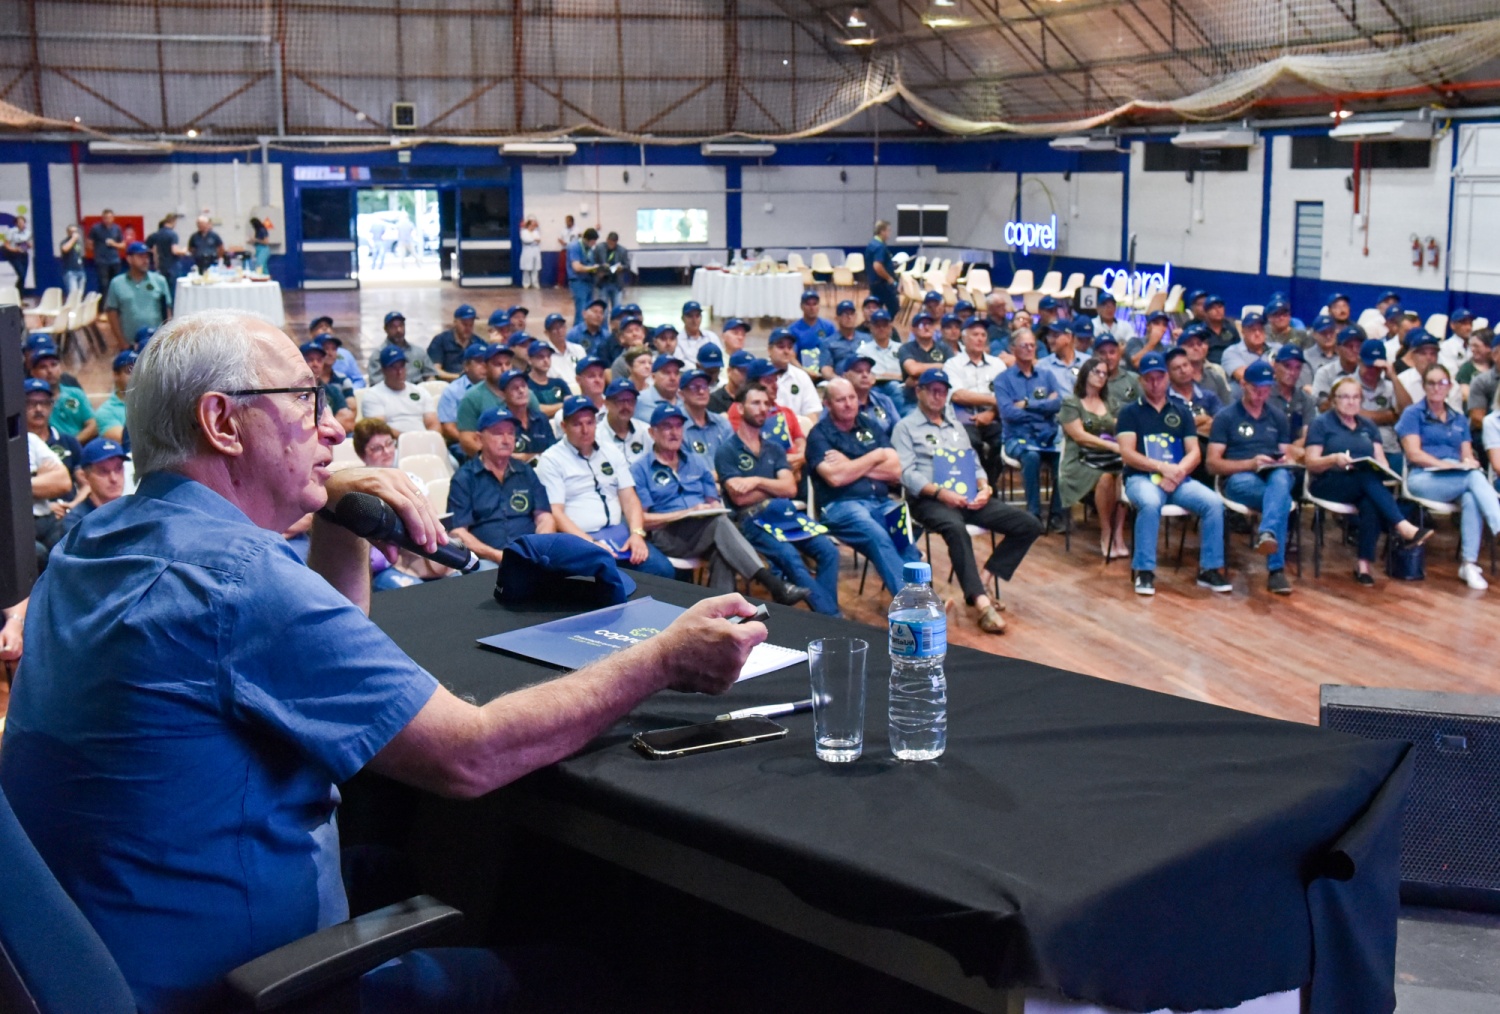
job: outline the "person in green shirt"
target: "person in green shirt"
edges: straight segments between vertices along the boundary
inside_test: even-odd
[[[126,408],[125,395],[139,353],[128,349],[117,354],[113,362],[114,391],[96,411],[95,416],[102,436],[113,441],[121,441],[126,419]]]
[[[30,371],[32,376],[47,383],[54,394],[54,405],[50,417],[50,424],[60,431],[85,443],[99,434],[99,427],[90,402],[85,392],[80,388],[63,385],[61,381],[62,372],[59,353],[55,344],[45,343],[37,346],[32,355]]]
[[[162,274],[149,270],[150,250],[144,243],[132,242],[126,248],[127,272],[113,277],[102,306],[122,347],[128,347],[132,337],[143,327],[159,327],[170,318],[173,295]]]

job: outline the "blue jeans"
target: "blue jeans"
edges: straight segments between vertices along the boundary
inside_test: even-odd
[[[863,500],[849,499],[830,502],[821,509],[820,521],[836,536],[872,562],[888,590],[894,595],[903,587],[902,566],[904,562],[919,562],[922,555],[915,546],[908,545],[903,552],[898,552],[884,522],[885,511],[890,507],[890,501],[871,499]]]
[[[1460,504],[1461,557],[1464,563],[1477,562],[1483,523],[1488,522],[1492,535],[1500,534],[1500,499],[1482,470],[1462,471],[1430,471],[1416,467],[1408,473],[1407,484],[1412,494],[1429,500]]]
[[[1048,455],[1055,466],[1057,451],[1042,449],[1027,441],[1021,440],[1004,440],[1004,452],[1011,458],[1020,462],[1027,510],[1034,516],[1040,518],[1042,509],[1040,497],[1041,483],[1041,466],[1043,455]]]
[[[1136,512],[1132,569],[1154,571],[1161,509],[1167,503],[1184,508],[1200,518],[1200,542],[1199,565],[1202,570],[1222,568],[1224,561],[1223,521],[1223,504],[1212,490],[1195,480],[1188,479],[1168,495],[1146,475],[1138,474],[1126,478],[1127,495]]]
[[[619,561],[619,566],[625,569],[638,571],[675,580],[676,572],[668,557],[653,545],[647,542],[648,556],[641,564],[633,564],[626,560]]]
[[[1274,571],[1284,567],[1291,499],[1295,476],[1290,468],[1273,469],[1264,475],[1254,472],[1242,472],[1227,477],[1223,483],[1223,492],[1229,499],[1261,512],[1259,532],[1272,534],[1277,539],[1278,549],[1267,558],[1268,570]]]
[[[72,296],[75,290],[81,292],[86,291],[87,285],[87,274],[82,270],[68,270],[63,273],[64,281],[65,298]]]
[[[587,278],[568,279],[568,287],[573,299],[575,310],[574,325],[582,324],[583,320],[582,316],[584,309],[593,299],[593,283]]]
[[[612,311],[621,305],[622,295],[622,291],[621,287],[612,285],[602,285],[597,288],[596,298],[606,300],[609,304],[609,310]]]
[[[785,580],[809,588],[810,593],[808,601],[814,611],[829,615],[839,615],[837,596],[839,557],[837,546],[825,536],[815,536],[794,542],[779,541],[748,518],[739,525],[742,532],[750,543]],[[802,559],[804,553],[815,561],[817,568],[817,578],[813,579]]]

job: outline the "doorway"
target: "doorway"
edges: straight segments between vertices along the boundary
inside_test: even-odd
[[[356,197],[356,234],[358,246],[359,278],[364,282],[436,282],[442,279],[440,253],[442,232],[440,191],[435,188],[402,188],[377,187],[358,189]]]

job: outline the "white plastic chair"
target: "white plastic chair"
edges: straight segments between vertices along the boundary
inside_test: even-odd
[[[1070,301],[1074,300],[1078,289],[1084,285],[1085,281],[1084,273],[1076,272],[1070,275],[1062,286],[1060,296]]]
[[[1357,516],[1358,510],[1356,506],[1338,501],[1327,500],[1314,496],[1310,491],[1311,477],[1304,484],[1302,500],[1312,508],[1312,529],[1314,542],[1313,553],[1314,573],[1315,579],[1321,576],[1321,555],[1325,540],[1325,513],[1348,518]]]
[[[1474,322],[1475,331],[1489,327],[1490,323],[1488,317],[1477,317]]]
[[[1183,309],[1181,301],[1185,291],[1185,287],[1179,284],[1172,286],[1167,295],[1162,308],[1169,313],[1182,313]]]
[[[21,300],[19,290],[16,286],[4,286],[0,288],[0,305],[21,305]]]
[[[789,252],[787,255],[786,264],[790,268],[799,270],[807,266],[806,265],[799,253]]]
[[[1440,340],[1447,337],[1449,322],[1449,315],[1445,313],[1439,313],[1429,316],[1423,324],[1424,329]]]
[[[400,433],[397,443],[397,463],[405,468],[405,463],[410,457],[431,455],[445,461],[449,459],[446,445],[440,433],[424,430]],[[451,474],[453,470],[450,466],[446,474]]]
[[[812,253],[811,268],[814,273],[823,274],[832,274],[834,269],[826,253],[819,251]]]
[[[1037,289],[1042,295],[1057,297],[1062,294],[1062,273],[1058,271],[1050,271],[1045,275],[1041,284]]]
[[[985,268],[972,267],[966,276],[965,285],[969,300],[978,306],[982,306],[993,287],[989,272]]]
[[[865,270],[867,266],[861,252],[852,252],[847,255],[844,266],[850,272],[856,274]]]
[[[48,287],[42,294],[37,305],[26,313],[40,317],[49,317],[54,316],[61,312],[63,307],[63,293],[60,287]]]
[[[429,454],[418,454],[402,457],[398,465],[401,469],[414,475],[426,483],[449,479],[450,473],[449,467],[444,458]]]
[[[447,504],[451,480],[444,478],[431,480],[426,482],[426,496],[433,511],[436,515],[441,516],[449,513]]]
[[[1366,333],[1367,338],[1385,338],[1387,331],[1384,319],[1381,313],[1373,308],[1366,308],[1359,316],[1357,323]]]
[[[1246,304],[1241,307],[1240,320],[1251,313],[1263,314],[1264,310],[1264,305],[1260,304]]]
[[[337,466],[349,467],[362,465],[363,463],[355,451],[352,439],[346,439],[333,447],[332,467]]]
[[[449,381],[438,380],[434,379],[421,382],[421,386],[430,394],[435,401],[440,398],[449,385]]]
[[[1036,290],[1033,273],[1030,269],[1019,269],[1015,274],[1010,284],[1005,290],[1012,296],[1023,296]]]

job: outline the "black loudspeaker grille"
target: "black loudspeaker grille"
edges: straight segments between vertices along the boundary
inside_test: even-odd
[[[1369,738],[1406,740],[1414,746],[1414,775],[1406,806],[1402,838],[1401,871],[1403,884],[1488,892],[1500,891],[1500,718],[1326,704],[1322,722],[1325,727]]]

